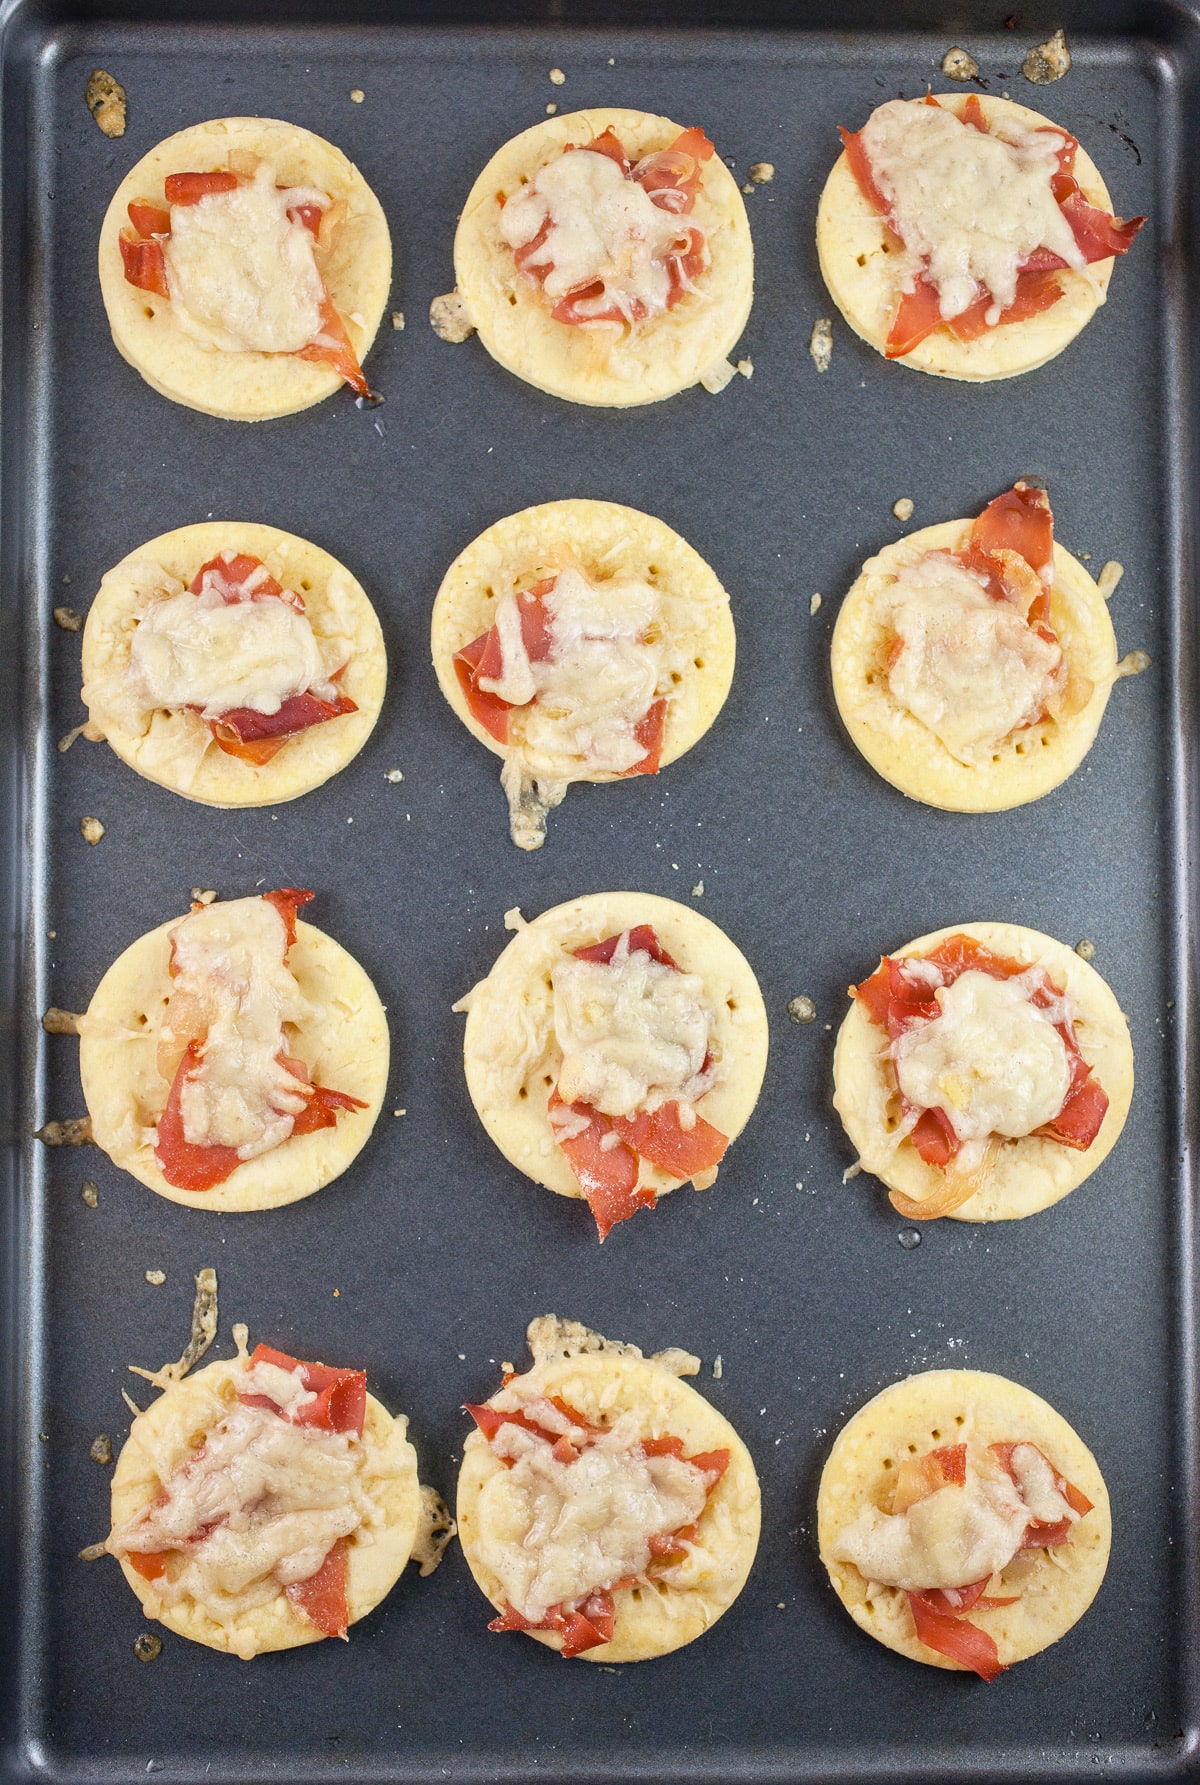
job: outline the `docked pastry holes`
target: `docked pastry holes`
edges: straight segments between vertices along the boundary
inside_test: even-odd
[[[549,910],[519,930],[488,974],[457,1006],[468,1010],[463,1060],[470,1095],[486,1131],[507,1159],[534,1182],[565,1197],[580,1198],[585,1194],[555,1136],[548,1108],[564,1059],[555,1033],[553,970],[574,952],[641,925],[651,925],[660,945],[685,973],[699,976],[711,1022],[710,1048],[716,1067],[713,1087],[697,1101],[697,1115],[733,1142],[756,1105],[766,1064],[768,1037],[766,1013],[753,971],[738,949],[717,926],[690,909],[660,897],[622,891],[585,896]],[[683,1181],[642,1158],[638,1185],[660,1198]]]
[[[165,1108],[170,1087],[157,1068],[158,1036],[171,994],[170,934],[180,919],[174,919],[141,937],[121,954],[102,979],[80,1024],[80,1073],[95,1140],[119,1166],[157,1193],[185,1206],[223,1212],[274,1208],[306,1197],[336,1178],[351,1164],[371,1133],[386,1091],[389,1056],[388,1028],[382,1005],[366,973],[342,947],[315,927],[299,920],[287,961],[309,1013],[287,1033],[288,1053],[304,1062],[313,1081],[359,1100],[367,1107],[342,1111],[333,1126],[289,1137],[271,1150],[241,1162],[225,1180],[202,1192],[169,1184],[155,1154],[155,1130]]]
[[[855,745],[875,770],[903,793],[928,805],[956,811],[999,811],[1040,798],[1066,779],[1078,766],[1095,740],[1117,671],[1117,646],[1102,590],[1075,557],[1055,543],[1049,617],[1065,662],[1068,682],[1091,692],[1058,719],[1046,715],[1014,731],[970,762],[959,761],[938,735],[896,697],[888,676],[889,616],[898,581],[931,553],[958,553],[968,546],[974,521],[961,519],[921,529],[869,559],[842,603],[830,647],[833,688],[839,712]]]
[[[829,175],[818,208],[817,243],[821,269],[830,292],[850,327],[879,352],[884,353],[904,275],[903,259],[881,215],[863,194],[843,151]],[[1075,338],[1105,299],[1113,268],[1111,257],[1077,269],[1070,267],[1054,271],[1063,294],[1050,308],[1022,320],[1001,324],[974,340],[962,341],[939,327],[898,362],[938,375],[971,381],[993,380],[1026,372],[1056,356]],[[1031,109],[995,96],[975,95],[986,123],[1019,131],[1063,128]],[[1073,172],[1088,204],[1112,214],[1114,206],[1098,169],[1081,145],[1076,154]],[[935,95],[939,105],[960,116],[971,97],[960,93]]]
[[[891,1650],[929,1665],[961,1672],[961,1664],[919,1642],[905,1591],[864,1579],[855,1564],[831,1558],[841,1536],[867,1505],[888,1511],[900,1463],[939,1446],[1019,1442],[1038,1446],[1049,1463],[1092,1502],[1092,1510],[1073,1524],[1068,1542],[1055,1547],[1022,1549],[985,1590],[990,1597],[1016,1596],[1013,1605],[969,1611],[969,1621],[993,1637],[1002,1666],[1027,1659],[1063,1636],[1087,1610],[1104,1578],[1111,1541],[1111,1515],[1105,1483],[1093,1455],[1068,1423],[1037,1394],[1003,1377],[978,1371],[940,1370],[914,1375],[883,1390],[848,1422],[836,1438],[822,1474],[817,1499],[818,1549],[839,1599],[859,1627]]]
[[[730,1461],[705,1502],[685,1559],[661,1576],[618,1588],[612,1595],[615,1615],[611,1641],[586,1649],[579,1658],[615,1664],[663,1655],[697,1638],[726,1611],[741,1590],[755,1557],[760,1527],[760,1495],[752,1459],[732,1426],[666,1363],[626,1352],[599,1352],[538,1362],[518,1380],[523,1394],[556,1396],[594,1425],[607,1428],[622,1419],[636,1441],[671,1435],[682,1440],[684,1457],[726,1449]],[[477,1429],[465,1439],[456,1510],[460,1542],[476,1583],[498,1612],[504,1612],[506,1593],[493,1563],[499,1547],[513,1539],[511,1498],[505,1491],[508,1468]],[[561,1650],[563,1639],[556,1631],[535,1629],[527,1633],[548,1647]],[[696,1359],[684,1359],[682,1365],[694,1373]]]
[[[346,1603],[351,1625],[367,1615],[390,1592],[411,1556],[421,1521],[421,1495],[416,1454],[406,1435],[407,1419],[390,1415],[375,1397],[368,1393],[361,1442],[356,1448],[358,1485],[370,1508],[362,1528],[347,1540],[346,1552]],[[114,1530],[151,1505],[172,1472],[189,1458],[234,1406],[246,1359],[242,1356],[210,1364],[169,1387],[135,1420],[115,1466],[111,1487],[111,1519]],[[234,1610],[225,1622],[190,1595],[166,1604],[155,1582],[147,1579],[121,1554],[121,1570],[147,1613],[180,1636],[244,1658],[322,1640],[322,1632],[291,1604],[282,1586],[265,1601]]]
[[[159,392],[172,400],[223,418],[253,421],[288,414],[314,404],[341,388],[344,380],[330,365],[302,360],[295,353],[221,350],[185,331],[169,299],[133,286],[125,278],[120,245],[121,230],[129,226],[128,203],[146,200],[162,205],[164,178],[174,173],[215,171],[270,162],[283,186],[318,189],[329,197],[316,246],[316,265],[361,364],[376,334],[387,300],[391,275],[391,242],[382,208],[360,173],[338,149],[313,133],[285,122],[256,118],[224,118],[193,126],[164,140],[139,161],[118,187],[104,219],[99,246],[99,280],[115,344],[125,359]]]
[[[1053,987],[1067,994],[1078,1048],[1109,1101],[1099,1131],[1085,1150],[1033,1133],[995,1143],[977,1190],[949,1216],[966,1222],[1020,1219],[1049,1207],[1083,1183],[1104,1160],[1119,1138],[1128,1112],[1133,1088],[1133,1055],[1126,1019],[1105,980],[1070,948],[1041,933],[1018,925],[979,922],[949,926],[890,952],[896,960],[926,957],[951,936],[966,935],[996,955],[1044,969]],[[864,1170],[879,1178],[891,1190],[920,1203],[937,1194],[946,1179],[942,1168],[926,1163],[909,1138],[896,1138],[901,1125],[901,1106],[885,1028],[873,1021],[856,997],[838,1032],[834,1058],[834,1104]]]
[[[632,161],[671,147],[682,128],[663,117],[627,109],[599,108],[551,118],[517,135],[492,157],[472,187],[456,231],[454,257],[458,291],[486,349],[502,366],[548,393],[593,406],[627,406],[657,401],[692,386],[724,361],[744,329],[753,295],[753,258],[748,219],[738,186],[717,153],[702,163],[702,184],[688,217],[704,232],[708,264],[677,304],[636,324],[602,322],[579,325],[557,321],[537,279],[517,268],[512,249],[500,229],[501,206],[569,147],[585,148],[611,129]]]
[[[150,540],[106,573],[88,614],[83,639],[83,697],[90,710],[89,736],[102,735],[123,760],[148,779],[201,803],[221,807],[272,805],[301,796],[343,769],[362,748],[378,717],[386,688],[387,666],[381,627],[366,592],[339,562],[316,545],[272,527],[255,523],[212,521],[183,527]],[[299,595],[319,645],[346,659],[335,685],[358,709],[311,726],[286,740],[269,762],[258,765],[218,749],[201,714],[182,708],[139,711],[128,695],[132,642],[139,622],[170,585],[189,586],[203,565],[226,550],[259,558],[278,583]]]
[[[454,655],[494,627],[502,601],[570,570],[579,573],[603,600],[606,587],[640,590],[652,615],[654,700],[666,700],[659,763],[664,767],[689,750],[711,726],[727,696],[734,670],[736,640],[728,596],[712,569],[687,542],[659,519],[618,504],[572,498],[529,508],[494,523],[462,552],[445,574],[432,611],[431,650],[439,683],[450,706],[475,737],[503,759],[502,779],[508,792],[514,841],[536,848],[544,833],[545,815],[574,781],[609,782],[640,771],[597,768],[571,734],[569,718],[552,726],[528,722],[526,709],[512,708],[506,741],[500,740],[475,716],[456,667]]]

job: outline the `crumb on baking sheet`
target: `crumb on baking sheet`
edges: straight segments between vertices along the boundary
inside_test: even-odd
[[[1105,563],[1097,580],[1097,587],[1101,596],[1105,601],[1109,600],[1120,582],[1124,574],[1124,567],[1119,561],[1111,560]]]
[[[755,185],[767,184],[774,179],[776,170],[773,164],[768,161],[761,161],[751,164],[749,171],[749,180]]]
[[[397,784],[403,781],[404,777],[403,772],[398,768],[392,768],[386,772],[386,778],[389,783]]]
[[[79,1032],[79,1014],[57,1007],[52,1006],[47,1008],[42,1017],[42,1027],[45,1032],[52,1034],[71,1034]]]
[[[703,878],[693,885],[691,892],[691,896],[698,898],[703,896],[705,888]]]
[[[566,80],[566,75],[560,68],[554,67],[549,72],[549,79],[551,83],[560,86],[564,84]]]
[[[1119,660],[1114,673],[1114,680],[1128,678],[1142,673],[1150,667],[1151,657],[1143,649],[1135,649]]]
[[[975,80],[979,74],[979,63],[966,50],[956,46],[947,51],[941,63],[941,70],[947,78],[961,82]]]
[[[73,633],[81,630],[83,623],[82,617],[77,610],[66,606],[56,606],[53,610],[53,618],[56,625],[62,630]]]
[[[363,104],[366,95],[362,89],[357,87],[350,90],[349,97],[352,103],[357,104]]]
[[[895,518],[903,523],[910,519],[914,511],[915,505],[912,499],[907,497],[900,497],[892,504],[892,512]]]
[[[162,1286],[166,1281],[166,1273],[160,1269],[155,1268],[153,1269],[147,1269],[144,1274],[146,1282],[153,1286]]]
[[[192,887],[191,892],[192,903],[204,906],[209,906],[218,899],[215,889],[203,889],[199,887]]]
[[[106,70],[94,68],[89,76],[85,91],[86,103],[97,125],[106,137],[119,138],[125,134],[127,117],[127,98],[125,88]]]
[[[208,1350],[216,1336],[218,1320],[218,1284],[215,1269],[205,1266],[196,1274],[191,1333],[188,1344],[177,1362],[167,1364],[154,1371],[130,1365],[129,1370],[162,1389],[182,1379]],[[153,1281],[151,1272],[146,1272],[147,1281]],[[126,1395],[127,1404],[134,1406]],[[239,1330],[235,1327],[235,1339]]]
[[[81,1187],[81,1199],[88,1208],[93,1209],[97,1208],[99,1203],[99,1191],[98,1186],[94,1181],[86,1180]]]
[[[809,353],[818,371],[822,373],[829,369],[833,348],[832,319],[825,317],[816,320],[811,331]]]
[[[558,107],[556,102],[551,101],[546,103],[545,110],[547,115],[554,115],[558,112]]]
[[[1075,946],[1075,951],[1078,956],[1085,961],[1090,961],[1094,958],[1096,951],[1096,945],[1089,939],[1083,938]]]
[[[800,1024],[807,1024],[813,1022],[817,1015],[817,1008],[811,997],[802,994],[794,997],[788,1002],[787,1008],[788,1016],[793,1023]]]
[[[396,310],[391,313],[391,326],[394,331],[403,331],[405,327],[405,317],[404,312],[400,310]]]
[[[150,1662],[154,1660],[160,1655],[163,1646],[161,1638],[154,1634],[143,1632],[135,1640],[133,1646],[133,1652],[138,1659],[143,1662]]]
[[[403,1107],[393,1109],[393,1118],[400,1118],[407,1115],[407,1109]]]
[[[93,1139],[91,1116],[51,1121],[35,1132],[34,1137],[47,1146],[75,1146],[91,1144]]]
[[[469,319],[465,303],[456,288],[450,292],[435,297],[430,304],[429,314],[431,326],[440,339],[452,343],[457,343],[466,339],[475,332],[475,326]]]
[[[87,722],[72,728],[57,741],[57,749],[60,754],[65,754],[79,737],[87,733]]]
[[[814,592],[810,598],[809,607],[810,616],[815,616],[821,608],[823,597],[819,592]]]
[[[85,816],[80,821],[80,832],[86,842],[90,845],[97,845],[105,834],[105,826],[99,819],[93,816]]]
[[[89,1450],[90,1460],[102,1466],[107,1466],[111,1464],[113,1455],[111,1438],[105,1434],[101,1434],[94,1439]]]
[[[723,1379],[723,1358],[721,1354],[716,1354],[712,1367],[712,1375],[714,1379],[719,1380]]]
[[[108,1553],[106,1542],[97,1542],[88,1545],[81,1549],[77,1554],[78,1559],[89,1562],[100,1558]]]
[[[1064,32],[1061,27],[1047,41],[1031,48],[1022,63],[1022,74],[1030,83],[1042,85],[1054,83],[1065,76],[1073,63],[1066,42]]]
[[[753,362],[748,358],[741,358],[736,363],[736,370],[738,374],[749,380],[753,376],[754,370]]]

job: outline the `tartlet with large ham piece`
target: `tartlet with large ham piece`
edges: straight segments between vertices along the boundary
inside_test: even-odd
[[[112,1476],[109,1549],[148,1615],[182,1637],[243,1658],[345,1635],[391,1591],[411,1556],[423,1525],[423,1493],[405,1416],[392,1416],[368,1390],[365,1371],[307,1362],[261,1342],[248,1354],[244,1328],[234,1327],[238,1356],[209,1364],[183,1380],[155,1379],[165,1392],[134,1420]]]
[[[1054,517],[1046,490],[1020,481],[989,502],[977,517],[928,526],[884,548],[867,562],[842,603],[831,642],[832,679],[839,712],[856,747],[879,774],[909,797],[943,809],[976,812],[1004,810],[1044,796],[1076,770],[1096,738],[1114,682],[1134,666],[1119,661],[1107,602],[1123,573],[1119,563],[1106,564],[1098,581],[1054,539]]]
[[[391,283],[391,243],[383,210],[361,174],[335,146],[296,125],[260,118],[222,118],[191,127],[163,141],[139,161],[118,187],[105,216],[99,247],[100,284],[115,345],[147,382],[169,399],[223,418],[252,421],[280,416],[308,407],[345,386],[364,401],[373,397],[361,365],[378,329]]]
[[[988,95],[958,93],[884,102],[858,131],[841,130],[844,148],[826,183],[818,210],[817,237],[821,268],[831,294],[850,326],[880,353],[927,372],[974,381],[1011,377],[1040,365],[1066,348],[1105,300],[1115,260],[1129,249],[1145,218],[1116,218],[1107,188],[1095,164],[1069,131],[1023,105]]]
[[[218,1212],[274,1208],[310,1195],[344,1171],[367,1141],[383,1101],[389,1064],[388,1022],[365,971],[337,942],[296,916],[314,894],[286,887],[252,898],[193,905],[189,915],[161,926],[129,946],[104,976],[79,1024],[82,1086],[95,1140],[118,1165],[169,1200]]]
[[[1096,1459],[1065,1419],[1035,1393],[1003,1377],[978,1371],[938,1370],[908,1377],[877,1394],[838,1434],[822,1473],[817,1500],[819,1552],[836,1593],[859,1627],[901,1656],[944,1669],[972,1672],[987,1682],[1066,1635],[1091,1604],[1105,1575],[1111,1542],[1110,1502]]]
[[[453,248],[458,300],[488,352],[508,370],[551,394],[589,405],[628,406],[661,400],[702,381],[716,391],[729,379],[728,357],[744,329],[753,296],[753,256],[748,220],[739,187],[703,129],[632,109],[600,108],[551,118],[520,133],[495,154],[478,177],[461,214]]]
[[[224,808],[274,804],[300,796],[339,772],[362,748],[378,717],[386,690],[387,666],[381,627],[365,590],[335,558],[309,541],[259,523],[209,521],[183,527],[146,542],[105,575],[87,616],[83,639],[83,699],[90,713],[84,736],[105,740],[138,773],[195,801]]]
[[[577,1324],[546,1315],[528,1327],[533,1367],[506,1377],[488,1401],[464,1409],[475,1425],[464,1445],[456,1508],[460,1541],[475,1580],[498,1614],[487,1627],[494,1633],[524,1632],[566,1657],[616,1664],[664,1655],[701,1635],[737,1598],[754,1561],[760,1528],[760,1495],[753,1461],[731,1424],[681,1378],[699,1372],[700,1360],[675,1349],[648,1358],[635,1346],[607,1340]]]
[[[502,759],[501,783],[508,800],[511,838],[521,848],[536,849],[544,840],[547,814],[575,781],[609,782],[656,774],[692,747],[715,721],[732,681],[736,646],[729,597],[711,568],[688,543],[658,518],[616,504],[580,498],[542,504],[496,521],[466,548],[446,573],[433,607],[431,639],[434,666],[447,701],[472,734]]]
[[[517,932],[488,974],[454,1008],[468,1012],[463,1051],[468,1089],[484,1127],[506,1158],[535,1182],[567,1198],[587,1199],[600,1237],[687,1180],[698,1190],[710,1187],[727,1148],[748,1121],[757,1101],[767,1059],[767,1018],[755,976],[742,954],[717,925],[671,900],[635,893],[601,893],[574,899],[527,923],[513,910],[505,922]]]
[[[949,1217],[969,1221],[1014,1220],[1046,1209],[1083,1183],[1105,1159],[1121,1135],[1133,1092],[1133,1056],[1127,1021],[1106,981],[1078,953],[1042,933],[1014,924],[972,923],[939,930],[893,952],[851,990],[852,1004],[838,1034],[834,1059],[834,1104],[864,1170],[884,1181],[896,1211],[907,1221]]]

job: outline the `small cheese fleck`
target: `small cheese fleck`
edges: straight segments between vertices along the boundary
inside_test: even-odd
[[[202,889],[194,886],[191,890],[192,902],[207,906],[215,902],[217,895],[215,889]]]
[[[1072,61],[1063,30],[1059,28],[1049,40],[1030,49],[1022,65],[1022,73],[1027,80],[1034,84],[1050,84],[1062,78],[1070,69]]]
[[[466,339],[475,332],[475,326],[469,319],[465,303],[457,289],[434,298],[430,305],[429,313],[431,326],[440,339],[453,343],[458,343]]]
[[[355,88],[350,90],[349,96],[351,101],[356,104],[362,104],[365,97],[364,91],[360,88]]]
[[[753,362],[748,358],[741,358],[736,363],[736,372],[748,380],[753,376],[754,369]]]
[[[943,74],[953,80],[963,82],[973,80],[979,75],[979,64],[968,52],[959,47],[953,47],[947,51],[941,65]]]
[[[1076,943],[1075,951],[1078,956],[1085,961],[1090,961],[1094,958],[1096,951],[1096,945],[1090,940],[1085,938]]]
[[[398,784],[404,780],[403,772],[398,768],[392,768],[386,772],[386,778],[389,783]]]
[[[53,609],[53,618],[57,626],[62,630],[73,633],[81,630],[83,623],[82,616],[72,608],[64,606],[58,606]]]
[[[713,1378],[719,1380],[723,1378],[723,1359],[721,1354],[717,1354],[714,1359],[712,1369]]]
[[[810,338],[809,352],[818,371],[822,373],[828,370],[831,362],[833,342],[832,331],[832,320],[828,318],[819,318],[814,323]]]
[[[101,1434],[94,1439],[89,1450],[89,1456],[92,1461],[102,1466],[106,1466],[112,1463],[112,1445],[111,1438],[105,1434]]]
[[[815,616],[819,610],[822,604],[822,595],[818,592],[814,592],[810,599],[809,608],[810,616]]]
[[[165,1272],[160,1269],[149,1269],[144,1272],[146,1282],[154,1286],[160,1286],[164,1284],[166,1280]]]
[[[761,161],[751,165],[749,169],[749,180],[756,185],[769,183],[775,177],[775,167],[771,162]]]
[[[553,115],[557,113],[558,108],[556,102],[546,102],[545,110],[548,115]]]
[[[93,816],[86,816],[80,820],[80,831],[85,841],[91,845],[97,844],[105,834],[105,826],[99,819]]]
[[[813,1000],[805,995],[797,995],[790,1000],[787,1006],[788,1015],[792,1022],[798,1024],[808,1024],[815,1020],[817,1013],[817,1009]]]
[[[125,89],[113,76],[103,69],[95,68],[90,74],[85,91],[85,101],[97,125],[105,136],[112,139],[121,137],[126,132],[127,98]]]
[[[85,1205],[92,1209],[98,1208],[99,1198],[98,1186],[93,1181],[84,1181],[81,1187],[81,1197]]]
[[[556,67],[549,70],[549,78],[552,84],[561,86],[566,82],[566,74],[560,69]]]
[[[691,892],[692,896],[698,898],[703,896],[704,892],[704,881],[701,880],[692,886]]]
[[[895,501],[892,507],[892,513],[898,521],[905,522],[912,517],[915,505],[911,498],[901,497]]]
[[[391,325],[394,331],[402,331],[405,326],[405,317],[403,311],[396,310],[391,313]]]
[[[699,381],[705,390],[712,394],[718,394],[725,389],[736,375],[736,368],[727,358],[719,361],[702,375]]]

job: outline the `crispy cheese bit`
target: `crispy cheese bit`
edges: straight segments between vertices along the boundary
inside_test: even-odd
[[[124,135],[127,121],[127,97],[123,85],[104,69],[96,68],[90,73],[85,92],[86,103],[97,125],[107,138],[116,139]]]
[[[367,1541],[378,1518],[365,1481],[362,1420],[367,1399],[362,1372],[329,1370],[259,1346],[235,1377],[237,1397],[228,1412],[184,1461],[161,1469],[161,1491],[151,1503],[111,1532],[106,1546],[152,1584],[148,1602],[157,1611],[191,1603],[226,1630],[235,1653],[254,1652],[243,1625],[246,1614],[285,1595],[297,1613],[327,1635],[346,1635],[346,1543],[363,1532]]]
[[[636,1415],[620,1411],[606,1428],[592,1426],[564,1402],[526,1389],[518,1377],[484,1406],[467,1408],[506,1467],[490,1476],[482,1490],[476,1523],[479,1558],[499,1580],[507,1609],[491,1629],[558,1628],[564,1635],[564,1656],[610,1641],[614,1622],[613,1592],[622,1586],[656,1577],[669,1583],[674,1569],[697,1543],[696,1529],[710,1492],[728,1463],[728,1451],[686,1459],[678,1437],[643,1438]]]

